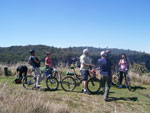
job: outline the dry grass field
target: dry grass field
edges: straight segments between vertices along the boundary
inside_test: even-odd
[[[114,86],[111,87],[110,94],[111,101],[106,103],[103,99],[103,95],[101,93],[94,95],[82,94],[81,91],[81,86],[76,88],[74,92],[64,92],[59,84],[59,90],[57,91],[46,91],[44,85],[41,90],[25,90],[22,85],[22,84],[17,85],[12,83],[15,77],[13,76],[8,77],[2,76],[0,76],[0,113],[150,113],[150,78],[147,76],[141,76],[136,74],[130,73],[132,76],[132,81],[135,91],[133,92],[128,91],[128,89],[124,88],[120,89]],[[69,69],[64,69],[60,68],[59,71],[62,71],[62,75],[63,74]],[[12,70],[15,70],[16,67],[11,67]]]

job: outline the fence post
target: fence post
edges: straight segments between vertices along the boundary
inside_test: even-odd
[[[8,76],[8,67],[6,67],[8,66],[4,67],[4,75],[7,76]]]

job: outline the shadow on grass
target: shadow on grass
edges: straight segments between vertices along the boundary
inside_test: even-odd
[[[108,100],[108,102],[115,101],[123,100],[124,101],[134,101],[132,102],[138,101],[138,97],[127,97],[129,98],[123,97],[118,97],[120,98],[114,97],[110,97]]]
[[[137,90],[141,90],[148,89],[146,87],[138,86],[132,86],[129,90],[129,91],[134,92]],[[119,89],[126,89],[125,85],[124,84],[122,88],[119,88],[119,86],[120,85],[114,84],[111,85]]]

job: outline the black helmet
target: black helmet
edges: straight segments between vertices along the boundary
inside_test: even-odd
[[[124,53],[122,53],[121,56],[124,55],[126,59],[127,55]]]
[[[29,53],[31,54],[36,52],[35,51],[34,49],[30,49]]]

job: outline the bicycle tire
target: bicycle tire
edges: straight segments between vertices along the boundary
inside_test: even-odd
[[[129,76],[130,75],[126,75],[125,79],[126,81],[126,83],[128,87],[127,87],[130,92],[132,88],[131,86],[131,82]]]
[[[100,80],[95,77],[93,77],[89,79],[87,83],[87,91],[92,94],[95,94],[99,92],[101,87],[101,83]]]
[[[70,77],[66,77],[64,78],[63,78],[61,82],[61,86],[63,90],[68,92],[73,91],[76,87],[76,82],[74,78]]]
[[[46,85],[48,89],[48,90],[53,91],[54,91],[58,90],[59,84],[58,80],[56,80],[58,79],[52,76],[50,76],[46,78]]]
[[[29,75],[23,78],[23,87],[28,90],[31,90],[35,88],[36,80],[36,78],[34,76],[30,75]]]

